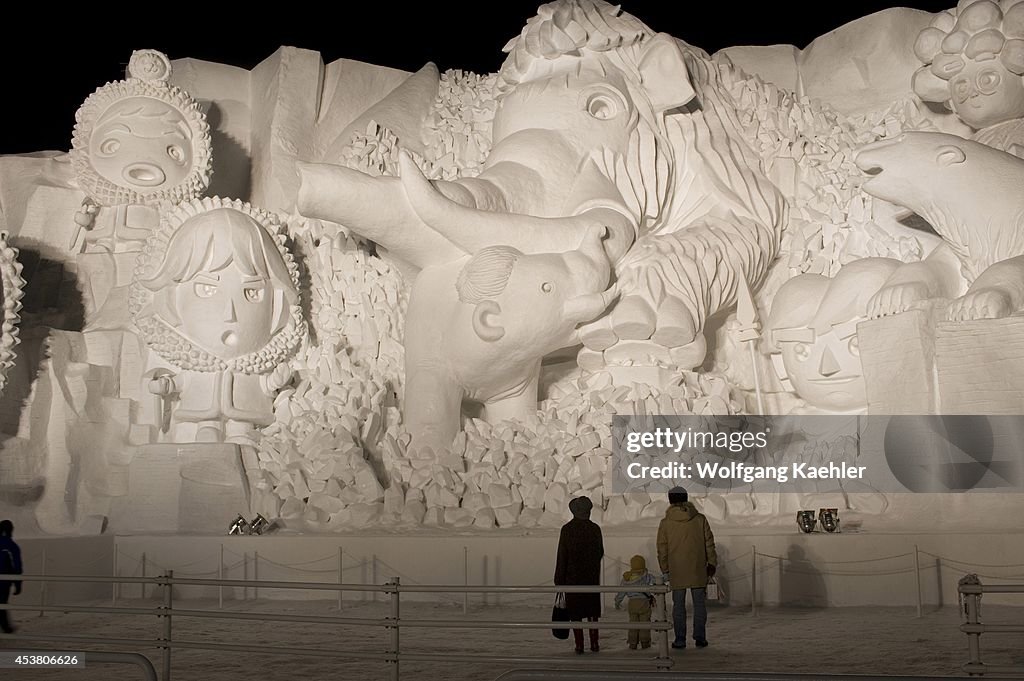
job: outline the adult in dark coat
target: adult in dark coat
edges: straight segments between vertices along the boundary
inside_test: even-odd
[[[9,520],[2,520],[0,524],[0,573],[13,574],[22,574],[22,567],[20,549],[13,539],[13,523]],[[7,604],[11,589],[13,585],[15,595],[21,594],[22,581],[16,581],[0,578],[0,604]],[[15,629],[11,623],[7,610],[0,610],[0,630],[8,634],[13,633]]]
[[[601,563],[604,553],[602,532],[599,526],[589,519],[593,504],[587,496],[574,498],[568,505],[574,518],[561,527],[554,579],[554,585],[599,585],[601,581]],[[601,594],[596,593],[566,593],[566,605],[570,621],[598,621],[601,614]],[[584,652],[583,629],[573,629],[575,648],[578,655]],[[599,630],[590,629],[590,647],[593,652],[599,652]]]

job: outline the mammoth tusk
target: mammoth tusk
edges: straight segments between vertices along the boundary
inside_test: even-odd
[[[577,323],[583,323],[593,320],[606,310],[611,303],[617,298],[620,292],[617,283],[603,292],[579,296],[566,301],[563,310],[564,316],[568,319]]]
[[[399,160],[402,184],[410,206],[424,223],[468,252],[473,253],[490,246],[503,245],[514,247],[525,253],[565,252],[579,248],[589,231],[600,225],[591,217],[583,216],[544,218],[520,214],[501,213],[466,207],[449,199],[435,189],[423,175],[410,156],[403,150]]]

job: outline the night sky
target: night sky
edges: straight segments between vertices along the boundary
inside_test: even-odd
[[[231,12],[201,3],[160,3],[161,19],[154,10],[140,12],[141,2],[131,10],[98,3],[72,3],[65,12],[45,2],[17,22],[7,22],[0,46],[0,72],[5,96],[0,153],[20,153],[49,149],[68,150],[76,108],[97,86],[122,77],[132,49],[157,48],[173,58],[191,57],[251,68],[284,44],[320,51],[326,62],[343,57],[411,71],[432,60],[442,69],[459,68],[483,73],[497,70],[504,58],[501,49],[536,11],[538,0],[469,0],[416,4],[376,2],[354,3],[344,0],[334,3],[330,17],[310,14],[311,3],[292,3],[297,12],[278,11],[265,15]],[[622,7],[658,31],[666,32],[712,52],[731,45],[789,43],[802,47],[818,36],[856,18],[892,6],[910,6],[932,12],[954,5],[954,0],[893,2],[862,0],[843,2],[762,2],[748,7],[744,3],[684,0],[625,0]]]

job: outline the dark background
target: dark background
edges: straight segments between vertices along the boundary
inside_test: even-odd
[[[86,96],[105,82],[122,78],[132,49],[156,48],[173,58],[190,57],[251,68],[285,44],[319,51],[326,62],[343,57],[411,71],[432,60],[442,69],[460,68],[481,73],[497,71],[504,57],[501,49],[536,12],[539,0],[457,0],[431,3],[334,0],[328,3],[285,2],[264,13],[242,5],[231,10],[209,3],[139,3],[123,8],[101,3],[72,3],[62,10],[47,2],[19,8],[19,15],[6,17],[0,48],[3,124],[0,128],[0,153],[21,153],[49,149],[68,150],[75,111]],[[681,0],[623,0],[623,8],[649,25],[712,52],[727,46],[786,43],[804,47],[815,38],[854,19],[892,6],[908,6],[933,12],[955,5],[955,0],[907,0],[903,3],[869,0],[802,2],[763,2],[748,6],[736,2]]]

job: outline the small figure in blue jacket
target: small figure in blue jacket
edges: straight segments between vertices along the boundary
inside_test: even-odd
[[[623,599],[628,598],[627,609],[630,623],[651,622],[652,606],[655,600],[653,594],[647,592],[642,589],[656,584],[656,578],[646,569],[646,559],[640,555],[634,555],[630,561],[630,570],[623,573],[623,577],[620,586],[626,586],[635,587],[636,591],[629,591],[619,592],[615,598],[615,609],[621,609]],[[651,644],[651,633],[649,629],[632,629],[628,631],[627,640],[629,649],[649,648]]]

